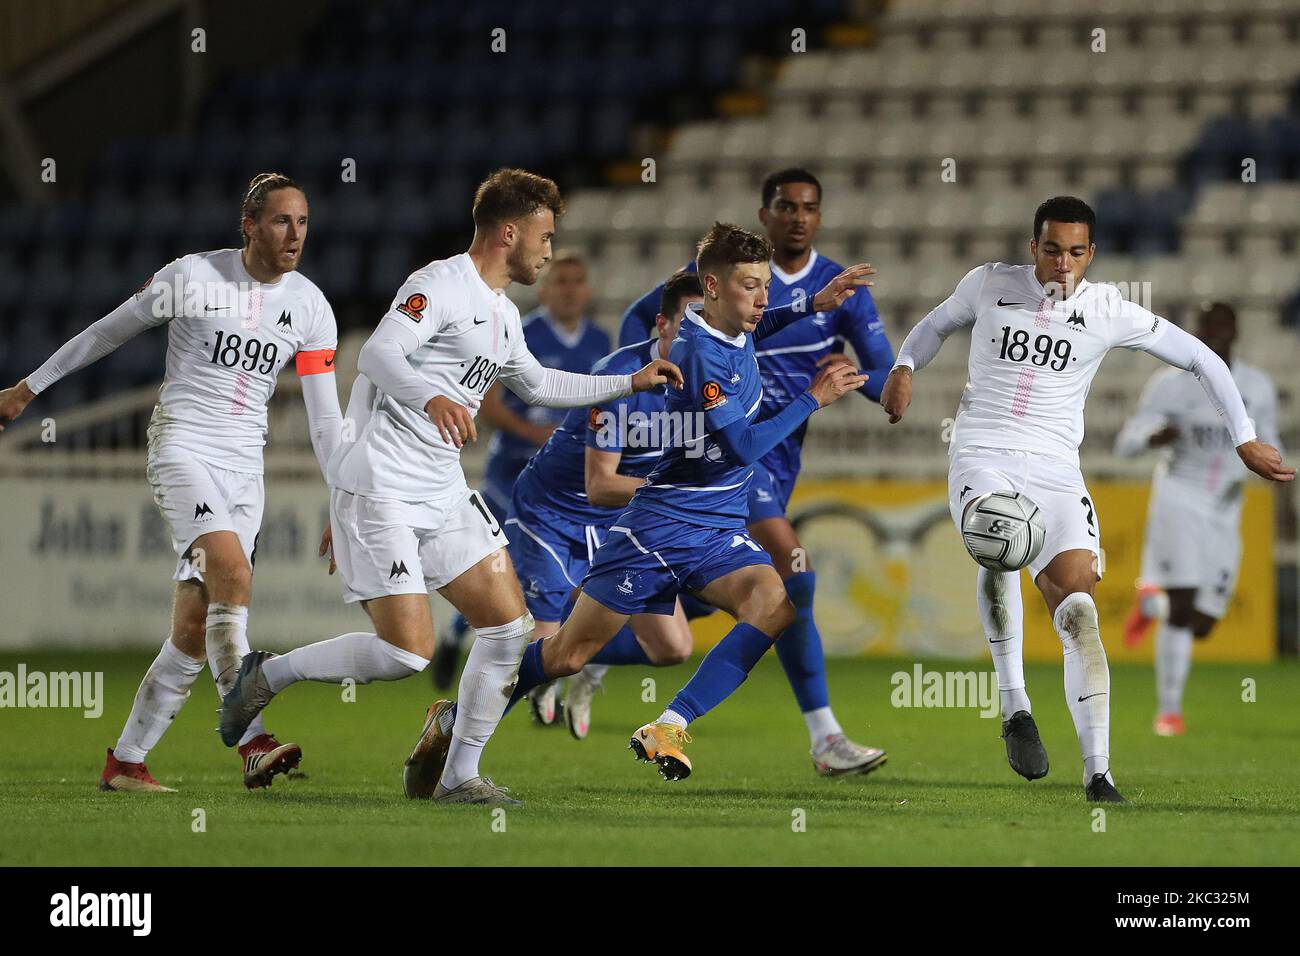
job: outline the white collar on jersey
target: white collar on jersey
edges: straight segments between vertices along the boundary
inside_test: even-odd
[[[575,330],[571,332],[556,320],[545,306],[539,306],[536,312],[536,317],[541,319],[545,322],[562,345],[570,349],[576,348],[580,343],[586,331],[587,321],[585,317],[581,318]]]
[[[684,312],[684,319],[690,321],[705,330],[708,334],[735,347],[744,347],[746,334],[742,332],[734,336],[730,336],[706,323],[696,310],[698,306],[692,304],[687,306]]]
[[[489,286],[478,271],[471,257],[467,251],[454,257],[450,261],[456,262],[461,270],[470,277],[472,282],[476,282],[478,286],[490,296],[496,297],[504,294],[502,289],[494,289]]]
[[[806,277],[814,267],[818,259],[818,255],[815,249],[811,249],[807,264],[796,273],[791,274],[783,271],[773,260],[770,264],[771,270],[774,275],[788,286]]]

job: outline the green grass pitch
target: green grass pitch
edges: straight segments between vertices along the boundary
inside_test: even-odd
[[[913,662],[859,659],[828,662],[833,704],[851,737],[889,749],[889,764],[866,778],[820,779],[811,772],[805,731],[781,671],[770,654],[736,695],[694,726],[693,777],[670,785],[625,749],[630,732],[658,711],[691,672],[692,664],[670,669],[614,668],[596,702],[590,739],[576,743],[564,730],[533,727],[523,707],[510,715],[487,750],[483,769],[527,802],[499,817],[486,808],[436,806],[402,797],[400,771],[433,694],[426,676],[356,688],[356,702],[343,702],[340,687],[304,684],[288,689],[266,712],[269,728],[304,747],[303,779],[278,778],[270,791],[245,792],[235,752],[223,749],[214,731],[216,695],[206,671],[179,718],[148,761],[155,777],[181,791],[173,795],[100,793],[94,785],[150,657],[138,654],[42,654],[22,657],[28,669],[104,671],[105,707],[99,720],[69,710],[0,709],[0,865],[243,865],[704,864],[1225,865],[1294,864],[1300,857],[1300,667],[1295,663],[1196,666],[1185,704],[1190,733],[1182,739],[1159,739],[1152,734],[1153,678],[1148,667],[1113,668],[1112,751],[1117,782],[1131,803],[1107,809],[1103,833],[1082,793],[1077,744],[1062,697],[1060,665],[1031,665],[1026,676],[1053,769],[1045,780],[1025,782],[1007,767],[997,719],[982,719],[976,709],[904,709],[890,706],[891,674],[912,669]],[[641,702],[642,680],[655,678],[659,705]],[[988,669],[988,664],[926,662],[927,668]],[[1242,680],[1254,679],[1258,702],[1242,702]],[[16,671],[18,657],[0,655],[0,671]],[[206,832],[194,832],[195,809],[202,809]]]

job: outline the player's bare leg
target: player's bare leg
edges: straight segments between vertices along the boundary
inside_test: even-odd
[[[1156,637],[1155,667],[1157,684],[1158,712],[1153,725],[1156,734],[1163,736],[1177,736],[1186,732],[1182,713],[1182,698],[1192,662],[1194,641],[1208,637],[1218,620],[1196,609],[1195,604],[1197,591],[1193,588],[1168,589],[1168,617],[1159,626]]]
[[[788,518],[781,514],[750,523],[748,531],[771,557],[796,613],[795,622],[776,644],[777,655],[789,681],[808,729],[814,770],[822,776],[835,776],[870,772],[885,763],[886,755],[882,748],[863,746],[849,739],[838,722],[830,705],[825,670],[824,653],[814,617],[815,576],[809,558]]]
[[[1066,699],[1076,729],[1084,762],[1084,782],[1088,799],[1097,802],[1123,802],[1110,774],[1109,755],[1109,707],[1110,681],[1107,661],[1099,630],[1097,611],[1093,596],[1098,576],[1096,555],[1088,549],[1071,549],[1055,556],[1036,578],[1036,583],[1043,595],[1063,648]]]
[[[231,656],[237,669],[241,636],[247,651],[246,635],[227,624],[211,647],[207,640],[211,588],[226,601],[226,618],[246,621],[251,576],[240,571],[247,566],[237,535],[226,530],[200,536],[191,548],[192,561],[201,558],[207,584],[195,578],[176,583],[170,636],[143,679],[117,745],[112,750],[100,784],[102,789],[153,789],[156,784],[142,766],[146,755],[158,742],[189,695],[206,655],[221,692],[220,677],[223,671],[228,685],[233,676],[230,663]],[[258,717],[239,741],[246,785],[251,789],[270,785],[273,775],[296,768],[302,758],[297,744],[281,744],[265,731]]]
[[[682,780],[692,772],[692,765],[681,750],[691,740],[685,730],[691,722],[709,711],[737,689],[773,642],[794,621],[795,611],[773,566],[762,564],[738,568],[712,581],[697,593],[701,599],[731,614],[738,623],[709,653],[686,686],[678,693],[657,720],[639,728],[632,738],[631,747],[643,760],[654,761],[666,780]]]
[[[653,666],[673,666],[688,659],[693,648],[693,638],[686,615],[679,600],[672,615],[645,613],[632,615],[624,629],[631,633],[632,638],[639,647],[644,663]],[[585,665],[579,673],[569,678],[568,689],[564,703],[564,720],[573,738],[584,740],[590,731],[592,702],[595,692],[603,686],[603,678],[610,665],[606,663],[595,663],[602,658],[598,653],[594,661]]]
[[[500,548],[438,591],[465,616],[478,635],[468,654],[461,678],[449,751],[433,798],[439,801],[506,804],[517,803],[501,788],[479,775],[479,761],[483,748],[502,719],[518,679],[520,660],[533,635],[534,621],[529,614],[508,551]]]

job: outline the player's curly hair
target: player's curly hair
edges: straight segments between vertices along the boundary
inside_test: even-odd
[[[243,219],[250,219],[255,222],[265,205],[269,194],[274,191],[285,188],[294,188],[305,193],[298,184],[285,174],[274,172],[264,172],[253,176],[241,204],[239,229],[243,246],[247,246],[249,240],[243,229]]]
[[[765,237],[748,231],[734,224],[716,222],[699,243],[696,257],[698,273],[702,277],[707,274],[717,275],[721,269],[728,269],[740,263],[769,262],[773,249],[771,242]]]
[[[503,167],[493,173],[479,185],[475,195],[472,214],[476,229],[491,227],[523,218],[542,208],[549,208],[557,219],[563,214],[565,206],[558,187],[553,180],[521,169]]]

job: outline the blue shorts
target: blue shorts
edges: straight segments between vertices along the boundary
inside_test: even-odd
[[[531,509],[524,513],[513,511],[506,523],[510,528],[510,553],[529,611],[536,620],[557,622],[563,620],[563,611],[572,591],[580,585],[590,568],[594,554],[605,539],[605,530],[594,526],[577,523],[554,512],[542,509]]]
[[[694,592],[734,570],[753,565],[772,565],[771,556],[749,537],[745,528],[719,529],[706,528],[631,509],[612,526],[583,583],[583,591],[609,609],[630,615],[639,613],[672,614],[678,594],[683,590]]]
[[[748,490],[748,522],[752,523],[774,517],[784,516],[798,475],[780,475],[756,461],[753,465],[753,478]]]

